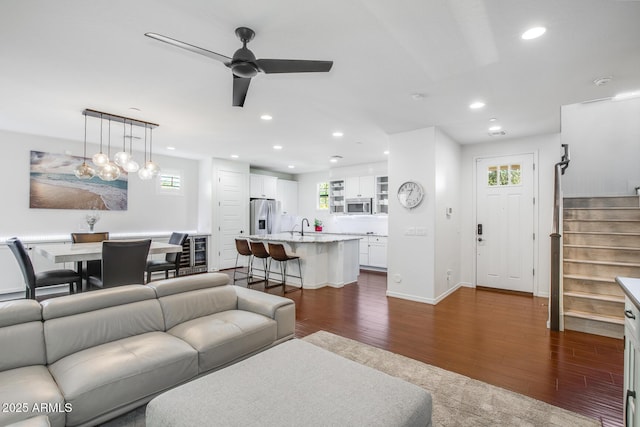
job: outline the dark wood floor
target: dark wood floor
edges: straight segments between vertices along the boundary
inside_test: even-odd
[[[287,297],[296,301],[296,337],[303,337],[321,329],[409,357],[529,396],[569,410],[599,419],[604,426],[622,426],[623,364],[623,340],[567,331],[561,333],[549,331],[546,326],[548,308],[546,299],[462,287],[436,306],[386,297],[386,274],[362,272],[357,284],[348,285],[341,289],[327,288],[288,293]],[[273,288],[270,293],[282,294],[282,288]],[[254,289],[261,289],[263,285],[253,285]]]

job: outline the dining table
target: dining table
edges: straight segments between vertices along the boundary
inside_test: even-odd
[[[102,242],[92,242],[90,243],[52,244],[34,246],[33,250],[45,258],[55,263],[76,262],[78,271],[81,276],[86,266],[87,261],[102,259]],[[184,248],[180,245],[152,241],[149,250],[149,255],[157,254],[181,252]]]

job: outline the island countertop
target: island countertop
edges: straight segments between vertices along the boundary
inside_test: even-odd
[[[303,236],[299,234],[293,234],[286,232],[282,233],[259,235],[250,235],[245,237],[253,240],[272,241],[291,243],[332,243],[356,240],[361,240],[364,236],[347,235],[329,234],[311,233]]]
[[[621,287],[626,296],[630,299],[633,304],[640,310],[640,278],[616,277],[616,281]]]

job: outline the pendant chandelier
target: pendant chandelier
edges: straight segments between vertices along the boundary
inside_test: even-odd
[[[148,180],[154,178],[158,175],[160,168],[152,159],[152,131],[159,125],[139,120],[89,109],[85,109],[82,113],[85,117],[84,154],[83,163],[75,169],[75,175],[81,179],[90,179],[96,175],[104,181],[113,181],[118,179],[123,172],[130,173],[138,172],[139,179]],[[92,156],[92,161],[95,166],[95,170],[86,163],[86,132],[88,115],[100,119],[100,151]],[[133,131],[134,126],[144,127],[145,137],[143,168],[133,157],[132,143],[134,138]],[[118,151],[111,160],[111,125],[112,121],[123,123],[123,132],[122,151]],[[107,152],[103,153],[103,123],[106,118],[108,122],[108,129]],[[150,137],[149,152],[147,161],[147,129],[149,129]],[[130,137],[129,148],[127,153],[126,141]],[[131,134],[127,135],[127,125]]]
[[[85,114],[84,137],[84,144],[83,157],[83,161],[81,165],[77,166],[74,172],[77,178],[82,179],[90,179],[94,177],[96,173],[94,169],[86,163],[86,147],[87,137],[86,139],[87,131],[87,117]]]

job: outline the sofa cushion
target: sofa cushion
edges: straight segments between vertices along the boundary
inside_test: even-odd
[[[0,411],[0,425],[4,425],[41,415],[48,415],[51,426],[56,427],[65,427],[65,401],[50,373],[45,366],[29,366],[0,372],[0,402],[8,404],[21,404],[27,412],[15,410]]]
[[[276,321],[267,317],[250,312],[237,310],[230,310],[195,319],[179,324],[167,332],[185,341],[198,351],[199,365],[199,373],[205,372],[222,366],[253,352],[271,345],[276,340],[277,326]]]
[[[135,401],[150,397],[196,376],[198,372],[198,356],[196,351],[184,341],[164,332],[152,332],[130,337],[89,348],[69,355],[52,364],[49,368],[67,402],[73,406],[73,411],[67,414],[67,425],[73,426],[83,423]]]
[[[214,287],[163,296],[158,299],[161,305],[164,316],[165,330],[169,330],[175,326],[190,320],[224,311],[237,309],[237,295],[233,286],[227,285]]]
[[[51,427],[49,419],[46,415],[42,415],[34,417],[28,419],[16,422],[9,425],[6,427]]]
[[[48,300],[43,302],[44,331],[46,346],[47,363],[51,364],[64,357],[89,348],[124,338],[155,331],[164,331],[164,320],[160,305],[152,290],[143,285],[130,285]],[[77,304],[73,303],[77,298]]]
[[[179,293],[187,292],[201,289],[205,289],[228,284],[230,280],[229,275],[222,273],[206,273],[181,277],[150,282],[146,285],[154,289],[158,298]]]
[[[41,321],[42,319],[40,304],[34,300],[16,300],[14,301],[8,301],[0,302],[0,328],[33,321]]]
[[[43,327],[41,319],[41,307],[35,300],[18,300],[14,301],[0,302],[0,371],[34,365],[42,365],[46,363],[44,347]]]

